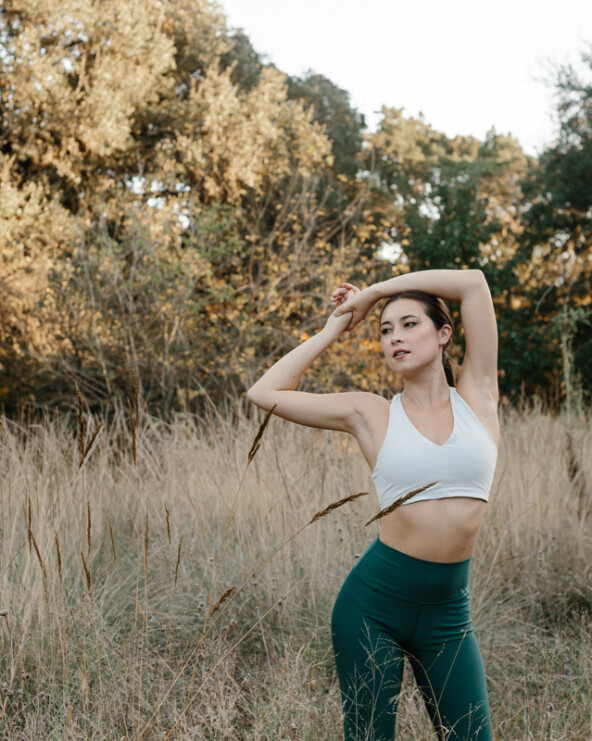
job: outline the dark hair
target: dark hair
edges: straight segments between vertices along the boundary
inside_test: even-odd
[[[407,298],[415,300],[423,304],[427,315],[432,321],[434,325],[438,330],[447,324],[454,330],[454,325],[448,308],[442,299],[438,297],[420,290],[412,289],[400,292],[389,297],[383,306],[381,312],[379,322],[381,321],[384,311],[388,305],[402,298]],[[450,359],[446,350],[450,342],[450,339],[444,346],[442,350],[442,361],[448,385],[454,387],[455,382]]]

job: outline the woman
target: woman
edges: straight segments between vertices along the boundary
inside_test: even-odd
[[[493,478],[499,440],[497,374],[497,335],[495,315],[489,289],[481,271],[430,270],[401,275],[360,291],[347,282],[331,296],[336,308],[321,331],[279,360],[248,392],[248,397],[260,407],[299,424],[347,432],[355,437],[371,469],[382,510],[401,503],[381,518],[379,536],[349,574],[336,601],[332,619],[332,634],[343,703],[346,741],[387,741],[393,740],[404,655],[408,657],[439,739],[491,741],[491,727],[484,670],[471,623],[468,587],[469,568]],[[391,401],[370,393],[309,394],[294,390],[308,366],[344,332],[355,327],[381,298],[389,298],[380,317],[381,344],[388,368],[403,377],[404,390]],[[455,389],[446,352],[453,326],[442,299],[459,302],[467,347]]]

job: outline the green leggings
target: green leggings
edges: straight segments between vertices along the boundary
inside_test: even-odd
[[[398,696],[401,689],[404,656],[408,658],[439,739],[449,741],[491,741],[492,737],[485,675],[481,656],[471,623],[468,582],[470,559],[454,563],[444,563],[421,560],[392,549],[377,539],[360,559],[347,578],[337,598],[332,617],[332,635],[344,711],[345,741],[391,741],[394,737]]]

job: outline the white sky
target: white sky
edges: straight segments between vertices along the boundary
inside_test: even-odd
[[[423,112],[427,123],[451,137],[457,134],[472,135],[482,140],[492,126],[499,133],[513,133],[528,154],[535,154],[554,138],[553,91],[544,84],[553,63],[578,62],[592,40],[592,0],[219,0],[232,26],[243,28],[257,50],[289,75],[302,75],[308,68],[322,74],[350,93],[353,105],[365,115],[369,128],[374,130],[381,105],[403,108],[407,117]]]

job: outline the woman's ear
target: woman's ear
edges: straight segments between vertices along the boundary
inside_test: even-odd
[[[440,335],[440,344],[444,346],[447,345],[451,338],[452,334],[452,328],[449,324],[445,324],[439,329]]]

